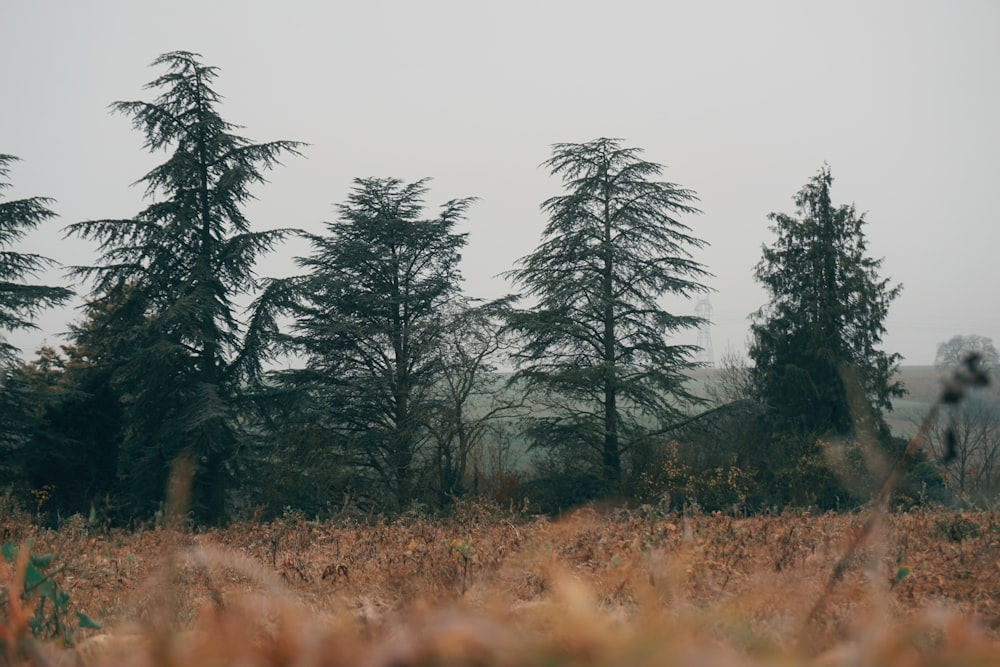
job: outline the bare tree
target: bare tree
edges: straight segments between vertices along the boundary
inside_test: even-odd
[[[438,490],[443,500],[452,496],[459,496],[468,490],[466,483],[470,465],[478,468],[481,461],[501,458],[510,445],[503,445],[505,423],[519,416],[524,406],[524,398],[509,387],[497,373],[498,365],[505,356],[510,344],[510,334],[503,329],[501,318],[507,305],[503,300],[476,306],[463,307],[453,314],[442,336],[444,360],[437,389],[437,408],[431,421],[430,429],[435,448],[434,453]]]
[[[978,353],[982,367],[989,369],[996,369],[1000,364],[1000,356],[991,338],[972,334],[970,335],[957,335],[942,343],[938,347],[935,359],[935,366],[940,370],[944,371],[957,367],[969,353]]]
[[[968,392],[960,403],[952,405],[949,412],[941,417],[929,434],[928,440],[939,460],[943,461],[942,472],[946,485],[964,501],[983,507],[997,506],[1000,501],[1000,390],[995,386]]]
[[[706,385],[705,389],[707,397],[714,405],[724,405],[754,398],[753,370],[746,356],[732,346],[728,346],[722,355],[717,368],[712,374],[711,379]]]

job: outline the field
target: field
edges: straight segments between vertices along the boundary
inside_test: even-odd
[[[942,384],[942,373],[933,366],[901,366],[897,379],[903,383],[907,393],[903,398],[893,400],[893,411],[886,414],[886,419],[894,433],[902,437],[909,437],[914,434],[920,421],[926,414],[939,395]],[[705,386],[714,381],[719,373],[719,369],[700,369],[691,372],[692,382],[691,388],[696,394],[705,395]]]
[[[900,368],[899,380],[903,382],[907,392],[906,396],[893,400],[893,411],[886,413],[884,417],[895,435],[908,438],[915,433],[919,424],[938,397],[942,386],[942,373],[932,366],[905,366]],[[516,417],[500,420],[505,425],[506,447],[503,451],[504,460],[501,464],[488,458],[480,463],[483,468],[491,471],[499,469],[524,471],[531,468],[532,454],[529,450],[529,443],[522,433]],[[690,382],[688,390],[700,397],[707,397],[706,386],[717,381],[720,368],[689,370]],[[473,411],[486,409],[487,403],[472,405]],[[513,400],[513,395],[507,396],[500,389],[497,393]],[[692,408],[695,413],[705,408]],[[493,443],[494,450],[498,450],[497,444]]]
[[[1000,513],[950,513],[923,511],[882,516],[870,513],[736,517],[695,512],[665,514],[653,509],[588,508],[555,521],[470,502],[446,520],[407,515],[390,523],[346,516],[321,524],[291,514],[275,522],[196,532],[161,526],[134,533],[94,529],[81,517],[70,518],[59,530],[40,530],[15,513],[0,516],[4,539],[20,545],[33,538],[35,553],[55,552],[64,570],[56,576],[74,605],[103,623],[102,630],[76,630],[76,650],[28,640],[15,608],[3,610],[0,640],[10,661],[51,665],[735,665],[1000,665]],[[17,581],[12,564],[5,567],[5,586]]]

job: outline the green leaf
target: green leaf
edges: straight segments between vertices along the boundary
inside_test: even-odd
[[[51,600],[54,606],[58,604],[57,596],[57,590],[53,582],[48,579],[43,579],[38,585],[35,591],[37,597]]]
[[[8,540],[2,546],[2,554],[5,561],[12,564],[16,558],[18,550],[13,541]]]
[[[24,578],[25,589],[33,589],[39,586],[42,582],[46,580],[45,576],[33,563],[29,563],[25,571]]]
[[[911,573],[910,568],[905,566],[900,566],[897,571],[895,578],[895,584],[900,582]]]
[[[43,555],[33,555],[31,558],[32,563],[40,569],[44,569],[48,567],[51,563],[53,559],[53,554],[47,554]]]
[[[80,627],[86,629],[93,629],[97,630],[102,629],[102,625],[98,622],[94,620],[88,615],[86,613],[77,611],[76,614],[77,615]]]

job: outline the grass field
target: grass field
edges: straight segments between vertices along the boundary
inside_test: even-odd
[[[893,400],[893,411],[886,413],[886,418],[894,433],[903,437],[913,436],[920,421],[927,413],[931,406],[938,397],[942,387],[942,373],[933,366],[904,366],[900,368],[899,379],[903,384],[907,393],[903,398]],[[713,381],[719,372],[719,369],[703,369],[692,372],[692,390],[700,395],[705,395],[705,386]]]
[[[17,516],[8,516],[0,527],[10,541],[35,540],[35,551],[55,552],[65,568],[58,578],[76,606],[103,622],[102,630],[77,631],[77,650],[26,640],[27,632],[5,608],[0,634],[9,661],[53,665],[606,665],[1000,665],[1000,514],[917,512],[880,517],[868,537],[852,548],[870,516],[865,513],[736,518],[719,514],[660,514],[654,510],[586,509],[557,521],[506,513],[485,505],[465,504],[453,518],[436,520],[413,516],[367,526],[347,519],[318,524],[293,515],[268,524],[242,524],[198,533],[162,528],[133,533],[88,530],[82,517],[70,520],[58,531],[38,530]],[[3,575],[8,586],[15,578],[8,564]]]

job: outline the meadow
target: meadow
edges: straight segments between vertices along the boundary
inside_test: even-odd
[[[33,640],[22,619],[36,608],[6,604],[0,636],[8,663],[46,665],[1000,665],[1000,513],[919,510],[884,515],[871,508],[852,513],[814,515],[806,512],[740,517],[694,511],[664,512],[656,508],[587,507],[557,519],[476,502],[462,502],[452,517],[436,518],[413,514],[389,521],[345,512],[331,521],[315,522],[293,512],[273,522],[246,522],[219,529],[192,530],[166,524],[131,533],[92,526],[82,517],[69,518],[58,530],[38,529],[26,515],[8,509],[0,518],[0,528],[7,543],[33,544],[35,553],[53,553],[62,570],[53,576],[77,608],[102,624],[102,629],[76,629],[74,649],[60,641]],[[18,582],[17,563],[6,563],[2,574],[8,591]]]

